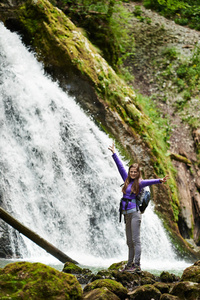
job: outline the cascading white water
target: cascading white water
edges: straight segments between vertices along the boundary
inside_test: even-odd
[[[124,224],[118,221],[118,208],[121,195],[121,186],[122,182],[108,148],[112,142],[107,135],[96,126],[92,120],[83,112],[74,99],[61,90],[58,85],[45,75],[42,67],[22,43],[18,35],[8,30],[0,23],[0,108],[1,112],[0,119],[1,136],[0,145],[0,184],[7,210],[20,221],[71,257],[83,265],[96,266],[107,266],[114,262],[127,259],[127,247],[125,241]],[[143,216],[142,227],[142,238],[143,250],[142,259],[143,267],[149,269],[160,269],[177,268],[184,268],[186,263],[178,261],[159,219],[151,206]],[[20,253],[25,258],[45,262],[45,257],[50,264],[55,259],[28,239],[22,236],[25,246],[21,243]]]

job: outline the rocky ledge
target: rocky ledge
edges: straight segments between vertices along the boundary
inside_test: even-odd
[[[136,273],[120,272],[126,262],[122,262],[111,265],[107,270],[100,270],[97,274],[93,274],[90,269],[84,269],[71,263],[65,263],[62,273],[50,267],[40,263],[18,262],[9,264],[4,268],[0,270],[0,283],[1,299],[64,299],[111,300],[128,299],[143,300],[141,299],[150,300],[152,299],[157,300],[200,300],[200,261],[198,261],[191,266],[185,269],[181,277],[175,275],[168,272],[162,272],[158,277],[146,271],[142,271],[140,274]]]

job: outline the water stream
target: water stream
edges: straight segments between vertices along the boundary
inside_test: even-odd
[[[84,266],[99,268],[109,267],[112,263],[127,259],[127,248],[125,240],[124,224],[118,222],[118,209],[122,182],[108,148],[112,141],[82,110],[74,99],[60,89],[57,83],[52,81],[44,72],[42,65],[38,63],[34,55],[25,47],[16,33],[12,33],[0,23],[0,155],[0,181],[1,191],[7,211],[24,224]],[[148,270],[182,270],[187,267],[188,263],[177,258],[160,220],[154,212],[152,203],[143,216],[142,227],[142,268]],[[51,265],[59,265],[58,261],[21,234],[17,233],[19,251],[24,260],[33,261],[39,261]],[[16,244],[13,239],[17,232],[10,228],[10,236],[14,253],[16,252]]]

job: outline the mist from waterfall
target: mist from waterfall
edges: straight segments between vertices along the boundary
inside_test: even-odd
[[[119,223],[119,215],[118,211],[122,181],[108,149],[112,141],[77,104],[75,99],[66,93],[44,73],[42,65],[38,63],[34,55],[25,47],[16,33],[12,33],[0,23],[0,131],[0,181],[1,191],[7,211],[25,225],[77,261],[82,265],[107,267],[112,263],[127,259],[127,248],[125,238],[124,222]],[[178,260],[161,222],[153,210],[152,203],[143,216],[142,225],[142,269],[168,269],[185,268],[187,264],[183,261]],[[19,251],[23,258],[32,261],[54,263],[56,259],[40,248],[27,238],[17,232]],[[14,253],[16,246],[13,238],[16,231],[11,228],[10,236]]]

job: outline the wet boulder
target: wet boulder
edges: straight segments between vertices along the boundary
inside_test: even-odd
[[[180,298],[176,296],[171,295],[166,293],[165,293],[161,295],[160,300],[180,300]]]
[[[122,262],[114,263],[107,269],[110,270],[118,270],[118,271],[122,270],[125,266],[127,262],[128,261],[120,261]]]
[[[134,273],[125,272],[113,271],[113,275],[116,281],[120,282],[122,285],[130,290],[131,290],[135,287],[139,286],[140,284],[140,276],[138,274]]]
[[[170,273],[165,271],[163,271],[160,275],[160,279],[162,282],[171,283],[177,281],[178,279],[176,276],[176,275]]]
[[[20,299],[70,299],[82,299],[82,290],[81,286],[77,280],[75,276],[61,272],[53,268],[40,263],[17,262],[6,265],[7,266],[0,270],[0,287],[1,295],[2,299]]]
[[[101,287],[103,288],[98,288],[85,293],[84,294],[84,300],[115,300],[120,300],[120,298],[115,294],[110,291],[105,287]]]
[[[200,261],[198,261],[194,263],[195,264],[185,269],[182,275],[181,280],[182,281],[188,281],[193,282],[200,283]]]
[[[143,285],[152,284],[152,285],[156,282],[155,277],[154,275],[149,272],[145,271],[143,271],[142,273],[141,271],[140,278],[140,284]]]
[[[113,271],[107,270],[101,270],[97,272],[97,274],[92,277],[91,281],[94,281],[98,279],[111,279],[115,280],[115,277],[113,275]]]
[[[197,300],[199,299],[200,291],[200,284],[193,282],[185,281],[183,282],[179,282],[175,284],[170,292],[170,294],[177,296],[181,299],[190,300]]]
[[[98,279],[100,280],[96,280],[86,285],[83,290],[84,294],[84,296],[89,292],[99,288],[106,288],[111,292],[115,294],[115,295],[121,299],[126,299],[128,290],[120,283],[114,280],[108,279]]]
[[[130,273],[126,271],[121,271],[125,266],[126,261],[121,261],[123,262],[116,263],[111,265],[108,269],[112,273],[110,273],[113,278],[124,286],[130,290],[131,290],[136,287],[142,285],[150,284],[154,284],[156,281],[156,279],[154,275],[146,271],[143,271],[139,273]]]
[[[87,284],[93,277],[94,276],[91,270],[79,267],[79,266],[70,262],[66,262],[64,266],[63,271],[65,273],[67,273],[75,275],[80,284]]]
[[[162,294],[169,293],[170,288],[170,284],[165,283],[161,282],[157,282],[154,284],[154,288],[155,286]]]
[[[150,300],[154,299],[155,300],[160,300],[161,293],[157,288],[152,285],[144,285],[139,287],[133,291],[129,293],[128,294],[130,299],[135,300],[142,300],[140,299]]]

